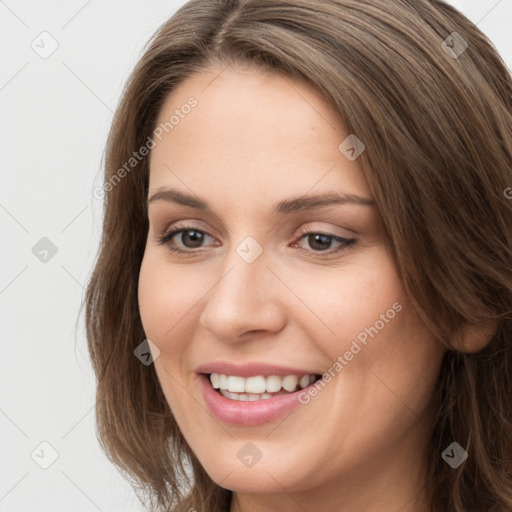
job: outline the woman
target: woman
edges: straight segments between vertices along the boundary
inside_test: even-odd
[[[185,5],[156,33],[128,82],[111,128],[105,165],[105,212],[101,248],[85,299],[88,343],[98,382],[97,418],[100,439],[111,460],[127,473],[148,503],[160,510],[241,511],[512,511],[512,204],[507,193],[512,183],[512,81],[505,65],[485,36],[457,10],[438,0],[301,0],[285,2],[270,0],[193,0]]]

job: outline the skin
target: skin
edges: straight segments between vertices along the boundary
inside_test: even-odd
[[[151,150],[149,198],[161,187],[174,188],[206,200],[218,217],[213,217],[193,208],[159,200],[149,204],[149,229],[139,282],[140,312],[146,335],[161,351],[154,364],[163,392],[187,442],[212,480],[235,493],[230,512],[289,511],[364,511],[424,512],[429,510],[421,492],[432,396],[444,351],[421,322],[401,284],[384,239],[380,217],[376,206],[340,204],[275,217],[270,210],[278,201],[307,194],[346,193],[372,198],[358,158],[351,162],[337,148],[349,133],[333,109],[311,85],[264,72],[232,66],[214,66],[188,79],[166,99],[157,123],[163,123],[193,95],[199,103]],[[258,361],[308,369],[323,374],[365,329],[373,325],[397,302],[403,307],[308,404],[299,406],[286,416],[260,426],[242,427],[221,423],[211,415],[201,394],[195,368],[210,361]],[[177,255],[156,239],[179,224],[206,232],[203,242],[193,243],[185,230],[168,243],[191,252]],[[248,235],[254,238],[264,251],[253,263],[247,263],[235,250]],[[252,468],[245,467],[236,455],[249,440],[263,455]],[[344,248],[332,238],[320,245],[300,231],[306,229],[357,240]]]

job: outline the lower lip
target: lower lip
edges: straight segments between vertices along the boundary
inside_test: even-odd
[[[296,392],[267,399],[263,399],[252,401],[243,401],[233,400],[226,398],[213,388],[207,375],[203,374],[198,374],[204,398],[208,407],[215,417],[219,420],[226,423],[243,426],[248,426],[257,425],[273,421],[301,404],[298,398],[300,394],[307,390],[309,386]]]

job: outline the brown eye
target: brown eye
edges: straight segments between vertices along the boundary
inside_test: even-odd
[[[199,247],[204,239],[204,233],[198,230],[193,229],[191,230],[181,230],[181,237],[181,241],[186,247],[191,248],[195,248]]]
[[[356,242],[356,240],[344,238],[333,234],[309,231],[306,230],[298,240],[306,239],[309,246],[313,252],[331,254],[345,249]],[[329,250],[333,242],[338,242],[338,247],[333,250]],[[303,250],[308,250],[307,248]]]
[[[334,238],[323,234],[309,234],[307,236],[308,242],[311,248],[312,248],[316,251],[317,250],[322,251],[326,249],[329,249]]]
[[[200,249],[205,237],[213,238],[210,235],[203,231],[193,227],[187,227],[183,228],[177,229],[166,234],[162,237],[158,239],[158,244],[167,245],[170,250],[183,253],[190,252],[195,252],[194,249]],[[176,240],[178,240],[182,248],[176,245]]]

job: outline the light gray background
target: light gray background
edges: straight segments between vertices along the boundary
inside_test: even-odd
[[[96,252],[101,228],[101,202],[93,197],[92,190],[101,183],[101,164],[108,129],[125,80],[141,54],[143,45],[160,25],[185,2],[181,1],[43,1],[0,0],[1,73],[0,78],[1,159],[0,219],[2,238],[0,289],[1,326],[0,387],[0,512],[110,511],[143,511],[132,490],[103,454],[96,439],[94,424],[94,379],[80,322],[75,346],[75,319]],[[489,37],[512,69],[512,0],[452,0],[453,4],[471,19]],[[45,236],[57,247],[57,254],[42,263],[31,250]],[[51,463],[51,449],[39,443],[46,441],[55,449],[59,457],[45,470],[36,463]],[[32,49],[33,44],[40,53],[50,50],[53,38],[59,46],[46,60]],[[51,36],[39,35],[46,30]]]

